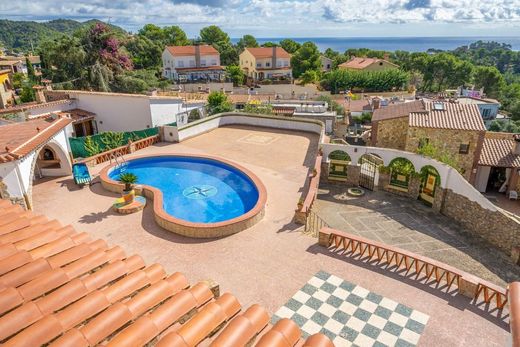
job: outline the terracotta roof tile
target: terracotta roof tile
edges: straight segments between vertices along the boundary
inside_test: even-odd
[[[162,267],[156,264],[146,267],[141,257],[135,255],[128,258],[119,246],[108,248],[106,241],[92,240],[86,233],[78,233],[70,226],[63,227],[58,223],[11,205],[0,199],[0,225],[2,229],[0,249],[0,340],[5,346],[36,345],[64,346],[123,345],[142,346],[150,343],[159,345],[174,341],[177,345],[193,346],[205,340],[213,346],[238,346],[249,345],[267,328],[269,317],[268,312],[257,304],[237,316],[242,308],[234,295],[226,294],[215,298],[209,282],[201,282],[191,287],[183,274],[177,273],[168,276]],[[278,346],[280,341],[303,344],[300,339],[301,333],[296,324],[288,320],[282,320],[261,338],[259,345]],[[325,336],[309,337],[307,346],[331,346],[331,342]],[[13,223],[22,219],[23,223]]]
[[[417,112],[425,110],[425,106],[423,100],[416,100],[416,101],[393,104],[374,110],[372,121],[377,121],[397,118],[404,117],[408,117],[411,112]]]
[[[352,59],[339,65],[338,67],[340,68],[359,69],[364,69],[369,66],[375,63],[384,62],[391,65],[395,67],[399,67],[397,65],[383,59],[373,58],[357,57],[353,57]]]
[[[56,119],[48,118],[46,119],[37,119],[24,122],[8,124],[0,126],[0,162],[8,162],[23,157],[41,145],[73,121],[66,118],[58,118]]]
[[[441,129],[463,130],[484,131],[486,130],[483,120],[477,105],[471,104],[462,104],[447,102],[427,102],[425,105],[425,111],[413,112],[409,114],[409,126],[414,127],[436,128]]]
[[[267,58],[272,58],[273,56],[273,47],[259,47],[253,48],[249,47],[245,49],[250,52],[254,57],[258,59]],[[287,52],[281,47],[276,47],[276,54],[277,58],[289,58],[292,56]]]
[[[172,55],[177,56],[195,56],[196,46],[167,46],[166,48]],[[203,55],[219,55],[218,51],[212,46],[208,45],[199,45],[200,54]]]
[[[511,139],[499,139],[485,138],[478,164],[485,166],[489,166],[511,168],[520,168],[520,155],[512,153],[515,145],[515,140],[513,140],[511,135]]]

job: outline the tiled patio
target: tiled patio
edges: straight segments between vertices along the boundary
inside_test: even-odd
[[[314,211],[333,228],[341,230],[411,251],[441,261],[495,283],[501,286],[520,278],[520,268],[511,262],[509,258],[491,248],[471,235],[463,233],[461,227],[448,218],[435,212],[430,208],[417,201],[413,201],[384,192],[372,192],[367,190],[365,196],[358,198],[350,197],[343,186],[321,183],[319,197],[314,206]]]
[[[255,173],[266,186],[268,197],[265,216],[261,222],[246,231],[221,239],[207,240],[184,238],[161,229],[154,221],[150,204],[141,212],[123,216],[112,212],[111,205],[118,195],[106,191],[97,183],[79,190],[70,177],[45,180],[34,186],[33,195],[35,210],[59,221],[63,224],[71,223],[79,230],[104,239],[110,244],[122,246],[128,254],[140,253],[148,264],[158,262],[169,272],[179,271],[185,274],[190,282],[210,278],[219,282],[222,292],[231,290],[245,307],[258,302],[272,314],[281,307],[320,270],[424,314],[430,317],[419,341],[420,346],[504,346],[508,338],[507,323],[471,305],[468,298],[446,294],[415,282],[401,279],[398,275],[374,269],[349,259],[335,256],[317,244],[316,240],[300,232],[300,227],[292,222],[295,207],[314,159],[308,152],[317,150],[318,140],[315,135],[295,132],[283,132],[270,129],[243,127],[224,127],[188,140],[180,144],[161,143],[138,152],[136,155],[168,153],[202,153],[219,156],[238,163]],[[244,141],[244,139],[265,139],[269,137],[269,141]],[[104,165],[100,165],[91,171],[97,174]]]

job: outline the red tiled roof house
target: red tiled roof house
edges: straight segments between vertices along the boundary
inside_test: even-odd
[[[449,102],[428,102],[421,100],[411,102],[401,103],[380,108],[375,110],[372,119],[372,145],[379,147],[398,149],[416,153],[419,147],[426,143],[431,143],[449,153],[453,156],[464,177],[473,184],[475,180],[477,166],[482,148],[486,131],[484,124],[477,105],[462,104]]]
[[[224,69],[221,65],[219,53],[215,48],[209,45],[197,45],[193,46],[167,46],[164,50],[162,54],[163,72],[163,76],[168,79],[180,82],[201,81],[222,81],[225,76]]]
[[[396,69],[400,67],[384,59],[373,58],[357,57],[353,57],[352,59],[346,62],[339,65],[338,66],[339,69],[359,71],[381,71],[391,69]]]
[[[290,62],[291,55],[285,51],[282,47],[257,47],[255,48],[246,48],[240,55],[239,59],[241,68],[249,79],[255,81],[260,81],[266,79],[277,80],[281,80],[285,79],[290,80],[292,77],[292,70]]]

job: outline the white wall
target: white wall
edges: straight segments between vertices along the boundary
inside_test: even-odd
[[[41,105],[37,107],[31,108],[26,111],[27,115],[30,117],[38,116],[48,114],[54,112],[59,112],[69,110],[76,108],[76,104],[75,100],[68,100],[67,102],[55,104],[56,103],[51,103],[48,105]]]
[[[172,123],[177,121],[177,114],[181,112],[185,112],[186,108],[183,107],[183,103],[182,99],[178,98],[158,99],[150,98],[150,109],[152,121],[152,126],[157,126]]]
[[[137,95],[110,93],[94,93],[71,91],[69,93],[70,97],[77,99],[77,107],[96,114],[96,119],[99,132],[110,131],[129,131],[142,130],[153,126],[151,114],[149,97],[145,95]]]
[[[4,184],[6,184],[9,193],[11,197],[23,197],[24,192],[17,175],[16,166],[16,162],[8,162],[0,164],[0,176]]]
[[[226,125],[237,125],[235,124],[263,127],[270,127],[280,129],[311,132],[318,134],[323,138],[323,123],[318,121],[306,120],[295,118],[288,119],[283,117],[264,116],[242,113],[223,113],[214,115],[178,128],[178,136],[169,136],[169,138],[180,142],[187,139]],[[165,140],[168,141],[166,134],[165,135]]]
[[[359,159],[363,154],[368,153],[375,154],[382,158],[384,165],[388,166],[393,158],[402,157],[411,161],[415,168],[415,171],[420,172],[421,168],[427,165],[433,166],[439,173],[441,181],[440,186],[445,189],[451,189],[453,192],[464,196],[471,200],[476,202],[484,208],[494,211],[498,208],[487,199],[461,175],[456,170],[449,166],[433,159],[413,153],[397,150],[384,148],[359,146],[336,144],[322,144],[323,160],[328,162],[328,155],[335,150],[341,150],[347,152],[351,158],[353,164],[357,164]]]
[[[483,193],[486,192],[487,184],[489,179],[489,175],[491,170],[491,167],[485,166],[477,166],[477,172],[475,182],[475,186],[478,191]]]

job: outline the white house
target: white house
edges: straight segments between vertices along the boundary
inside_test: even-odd
[[[48,117],[19,122],[4,122],[0,127],[0,199],[8,199],[27,208],[32,210],[32,187],[34,179],[49,176],[65,176],[71,174],[70,146],[67,139],[72,130],[71,126],[72,120],[68,118],[53,115]]]
[[[196,45],[192,46],[167,46],[164,50],[162,54],[163,72],[163,76],[168,79],[180,82],[205,81],[223,81],[225,77],[225,73],[224,69],[221,65],[220,59],[220,55],[216,49],[209,45]]]

